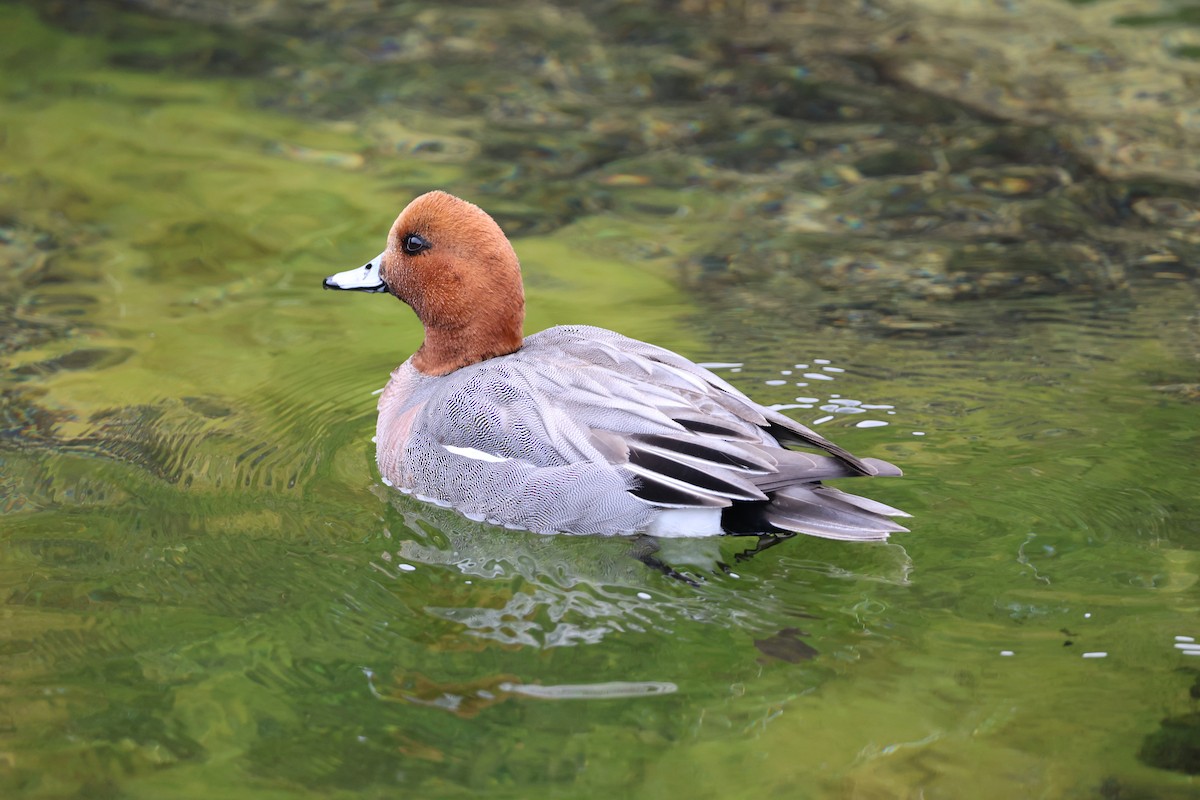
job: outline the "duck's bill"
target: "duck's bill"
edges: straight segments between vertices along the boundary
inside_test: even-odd
[[[323,287],[327,289],[352,290],[370,292],[385,292],[389,291],[381,276],[381,265],[385,254],[381,254],[363,266],[335,274],[324,279]]]

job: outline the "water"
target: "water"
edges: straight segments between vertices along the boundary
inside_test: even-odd
[[[949,79],[895,42],[892,70],[838,55],[834,9],[807,19],[804,60],[765,33],[724,40],[719,8],[353,9],[333,25],[318,8],[239,4],[225,29],[189,3],[189,20],[117,10],[103,3],[0,7],[0,789],[5,797],[1190,797],[1196,793],[1200,500],[1197,491],[1197,203],[1178,83],[1192,29],[1178,28],[1157,49],[1120,50],[1154,29],[1116,22],[1117,10],[1030,5],[1011,22],[1032,38],[1040,13],[1085,26],[1048,63],[1023,70],[1063,76],[1065,97],[1088,95],[1064,60],[1123,57],[1116,85],[1160,84],[1147,98],[1117,92],[1049,123],[1019,81],[988,96],[982,59],[969,83],[934,92]],[[647,568],[645,541],[544,536],[496,529],[411,501],[383,487],[372,464],[373,393],[420,340],[413,315],[391,298],[319,292],[319,279],[376,254],[396,212],[413,194],[440,185],[495,211],[514,235],[527,277],[530,330],[566,322],[599,324],[679,350],[856,451],[896,462],[904,479],[872,481],[868,494],[914,513],[913,532],[867,547],[799,538],[761,547],[746,539],[665,542],[655,555],[696,585]],[[931,36],[944,30],[971,41],[989,29],[970,17],[922,29],[920,8],[899,18],[867,14],[839,20],[859,32],[891,30],[898,18]],[[1076,138],[1103,106],[1109,137]],[[994,116],[981,113],[973,91],[994,100]]]

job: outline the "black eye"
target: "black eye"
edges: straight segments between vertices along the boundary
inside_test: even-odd
[[[411,233],[402,238],[402,246],[406,254],[415,255],[420,253],[430,248],[430,243],[417,233]]]

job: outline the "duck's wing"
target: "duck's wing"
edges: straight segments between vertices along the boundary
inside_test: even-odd
[[[591,439],[603,441],[607,458],[638,475],[641,484],[631,493],[657,505],[727,505],[723,522],[727,528],[754,531],[780,529],[835,539],[884,540],[890,533],[908,530],[891,518],[910,515],[885,504],[820,485],[823,480],[863,475],[896,476],[901,470],[884,460],[857,457],[798,422],[760,405],[710,371],[673,352],[601,329],[579,328],[560,329],[558,347],[589,364],[605,364],[604,386],[590,387],[591,398],[615,397],[617,401],[655,410],[658,432],[632,432],[625,427],[598,422]],[[786,449],[783,445],[800,445],[811,452]],[[732,482],[740,491],[728,491]]]
[[[697,381],[706,397],[715,400],[742,420],[755,426],[781,445],[794,445],[811,448],[830,454],[850,467],[854,474],[871,475],[899,475],[899,470],[892,465],[873,459],[860,459],[806,426],[778,412],[758,404],[719,376],[672,351],[602,329],[579,326],[570,330],[596,333],[592,345],[613,349],[630,356],[639,356],[649,362],[669,368],[674,374],[686,376]]]
[[[858,458],[803,425],[758,404],[714,374],[673,352],[602,329],[580,326],[551,329],[543,334],[550,342],[534,341],[529,354],[534,356],[544,346],[558,354],[556,358],[538,358],[538,364],[561,362],[572,367],[540,373],[541,380],[553,386],[554,404],[569,409],[570,417],[585,429],[586,440],[610,462],[636,474],[642,482],[634,493],[650,502],[665,505],[716,505],[718,501],[764,501],[770,493],[789,486],[858,475],[899,474],[899,470],[887,462]],[[816,452],[793,451],[783,448],[783,443],[803,445]]]
[[[885,462],[857,458],[807,428],[757,404],[712,373],[671,352],[602,329],[580,326],[551,329],[530,337],[518,352],[458,370],[427,403],[422,428],[445,451],[474,459],[514,460],[547,471],[580,462],[604,466],[628,493],[651,506],[683,508],[744,508],[743,523],[764,530],[780,528],[833,537],[843,528],[863,531],[861,538],[882,538],[881,524],[903,531],[891,521],[878,522],[878,513],[846,503],[836,504],[844,519],[838,524],[823,510],[820,519],[813,519],[804,496],[780,493],[790,487],[819,487],[822,480],[899,471]],[[815,452],[784,449],[779,431],[787,432],[785,441],[803,444]]]
[[[738,403],[729,403],[696,378],[639,356],[576,337],[547,341],[531,337],[525,348],[513,354],[466,367],[438,383],[426,400],[418,426],[428,439],[453,454],[477,459],[516,460],[542,469],[587,462],[605,465],[625,476],[625,484],[637,497],[655,505],[690,507],[724,507],[736,500],[766,500],[766,494],[755,486],[755,479],[777,472],[779,460],[766,449],[762,425]]]

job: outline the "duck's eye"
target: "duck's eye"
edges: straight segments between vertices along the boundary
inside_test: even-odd
[[[415,255],[420,253],[430,248],[430,243],[417,233],[410,233],[403,238],[402,242],[402,246],[406,254]]]

